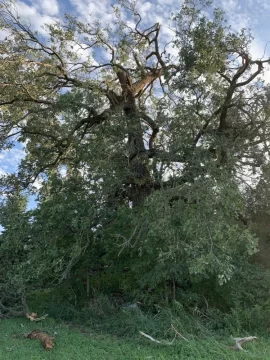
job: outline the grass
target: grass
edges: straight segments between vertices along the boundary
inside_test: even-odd
[[[253,330],[248,333],[244,331],[243,322],[237,311],[227,319],[215,313],[210,317],[203,320],[188,314],[179,303],[175,303],[173,309],[158,309],[156,313],[119,307],[114,305],[105,297],[100,295],[90,301],[85,309],[79,309],[62,299],[54,298],[52,292],[35,293],[30,301],[30,308],[40,316],[45,313],[49,313],[50,317],[38,323],[33,323],[24,318],[0,320],[0,360],[45,360],[49,359],[60,360],[100,360],[104,359],[115,360],[147,359],[152,360],[176,359],[201,360],[224,360],[247,359],[270,360],[270,345],[265,330]],[[50,335],[56,334],[55,346],[52,351],[45,351],[38,340],[31,340],[23,337],[23,333],[27,333],[36,328],[46,332]],[[246,352],[238,352],[231,350],[228,346],[234,344],[231,335],[241,337],[250,335],[260,337],[257,341],[251,342],[244,345]],[[187,341],[177,337],[172,345],[159,345],[139,335],[139,329],[157,339],[171,341],[176,333],[171,328],[171,324],[189,340]]]
[[[266,360],[270,359],[270,344],[267,337],[262,337],[258,340],[244,345],[247,352],[238,352],[230,350],[227,346],[233,344],[227,336],[220,337],[214,334],[201,338],[188,336],[189,342],[180,339],[176,339],[173,345],[169,346],[156,344],[146,339],[142,338],[139,334],[135,334],[131,337],[116,336],[110,333],[94,330],[90,327],[77,327],[51,319],[47,319],[39,323],[32,323],[25,319],[14,319],[0,320],[0,359],[7,360],[44,360],[48,359],[61,360],[84,360],[88,359],[95,360],[125,360],[138,359],[158,360],[171,359],[206,360],[241,359]],[[50,334],[56,333],[55,348],[51,351],[45,351],[37,340],[26,339],[22,335],[36,328],[38,328]]]

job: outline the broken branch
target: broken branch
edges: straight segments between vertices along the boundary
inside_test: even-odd
[[[248,336],[250,337],[239,338],[235,338],[233,339],[237,342],[236,343],[235,345],[230,347],[230,349],[238,351],[245,351],[242,347],[243,344],[250,341],[257,339],[257,337],[255,336]]]

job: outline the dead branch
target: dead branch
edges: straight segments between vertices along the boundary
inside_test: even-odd
[[[161,68],[159,69],[150,71],[141,79],[132,84],[132,87],[135,95],[139,94],[146,86],[152,83],[157,79],[163,74],[163,69]]]
[[[149,140],[149,149],[152,150],[154,145],[155,139],[159,131],[159,128],[155,122],[151,117],[146,114],[142,112],[141,113],[142,119],[151,127],[152,131],[152,133]]]
[[[235,339],[236,344],[234,346],[230,346],[230,349],[238,351],[247,351],[243,349],[242,346],[244,343],[257,339],[257,337],[255,336],[248,336],[250,337],[238,338],[233,338],[234,341]]]
[[[27,313],[25,314],[26,318],[27,318],[31,321],[35,321],[36,322],[41,321],[47,318],[48,314],[46,314],[38,318],[37,315],[37,313]]]
[[[49,314],[46,314],[38,318],[37,313],[31,312],[30,313],[29,308],[24,295],[21,295],[21,299],[20,299],[23,310],[19,311],[9,307],[3,304],[4,299],[6,298],[2,298],[0,301],[0,310],[2,310],[1,317],[22,317],[24,316],[31,321],[40,321],[45,319],[48,315]]]
[[[161,344],[162,344],[162,342],[153,338],[153,337],[141,331],[138,332],[143,336],[156,343]]]
[[[171,326],[171,327],[174,332],[175,330],[175,334],[179,336],[181,338],[187,342],[189,342],[182,334],[177,331],[173,325],[172,323]]]
[[[55,338],[50,336],[46,333],[42,331],[38,330],[33,330],[33,331],[25,335],[26,338],[33,339],[39,339],[41,344],[45,350],[52,350],[52,349],[55,345],[53,341]]]
[[[239,54],[242,59],[242,65],[238,69],[232,78],[233,79],[229,79],[226,75],[220,72],[218,73],[229,82],[229,86],[227,92],[224,102],[220,109],[220,119],[219,132],[225,132],[227,125],[227,117],[228,109],[231,107],[234,94],[237,88],[245,86],[251,82],[262,72],[263,68],[263,63],[268,62],[270,60],[262,61],[259,60],[253,61],[250,59],[248,54],[244,53]],[[256,64],[258,66],[257,71],[250,75],[247,80],[241,82],[237,82],[241,76],[245,74],[246,72],[252,64]]]
[[[151,336],[141,331],[138,332],[143,336],[147,338],[153,342],[157,343],[161,345],[171,345],[173,344],[175,340],[177,335],[183,339],[188,342],[189,341],[172,326],[174,325],[171,325],[172,329],[175,331],[175,335],[172,341],[158,340],[155,339]]]

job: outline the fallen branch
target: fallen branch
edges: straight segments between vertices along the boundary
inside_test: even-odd
[[[143,336],[147,338],[153,342],[163,345],[172,345],[176,338],[176,336],[178,336],[187,342],[189,341],[182,335],[182,334],[177,331],[175,327],[171,324],[171,328],[175,333],[175,335],[172,341],[167,341],[163,340],[161,341],[155,339],[151,336],[141,331],[138,332]]]
[[[177,334],[177,332],[175,335],[172,341],[168,342],[170,341],[166,341],[164,340],[160,341],[155,339],[151,336],[141,331],[138,332],[143,336],[156,343],[163,345],[172,345],[174,342],[176,338]]]
[[[33,339],[39,339],[41,343],[41,344],[45,350],[51,350],[54,346],[55,345],[53,341],[55,338],[50,336],[46,333],[42,331],[38,330],[33,330],[33,331],[25,335],[26,338]]]
[[[182,334],[178,332],[172,324],[171,325],[172,330],[174,330],[176,335],[177,335],[187,342],[189,342]]]
[[[141,331],[139,331],[140,334],[145,337],[154,342],[159,343],[157,344],[162,344],[162,342],[158,340],[155,339],[149,335]]]
[[[41,321],[45,319],[47,319],[45,318],[49,315],[47,314],[46,314],[38,318],[37,315],[37,313],[26,313],[25,316],[31,321]]]
[[[257,339],[257,337],[253,336],[248,336],[250,337],[238,338],[233,338],[236,342],[237,343],[233,346],[230,346],[230,349],[238,351],[247,351],[243,349],[242,346],[244,343]]]

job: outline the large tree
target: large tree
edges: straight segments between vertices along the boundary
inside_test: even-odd
[[[194,2],[187,0],[174,20],[173,37],[166,44],[160,24],[145,24],[133,2],[121,1],[115,9],[116,26],[108,25],[89,19],[88,25],[68,15],[63,22],[48,24],[42,33],[33,31],[30,24],[21,20],[13,4],[6,0],[1,0],[1,28],[8,34],[0,44],[0,63],[1,149],[7,149],[20,142],[25,146],[26,157],[22,160],[17,173],[2,177],[1,184],[2,190],[8,197],[29,188],[33,192],[37,179],[40,183],[39,206],[31,220],[33,233],[43,232],[43,241],[38,242],[37,264],[41,264],[42,256],[52,259],[49,266],[53,265],[65,275],[85,252],[92,239],[99,239],[100,255],[107,264],[120,255],[144,288],[171,280],[174,294],[176,285],[196,274],[214,274],[222,282],[227,281],[232,275],[240,255],[253,252],[255,244],[253,236],[245,229],[245,185],[246,177],[267,162],[269,127],[269,91],[261,76],[270,59],[252,59],[249,48],[252,38],[248,31],[233,32],[227,25],[222,12],[215,8],[210,16],[203,15]],[[41,250],[46,242],[57,247],[52,255]],[[125,22],[122,17],[123,12],[130,20]]]

